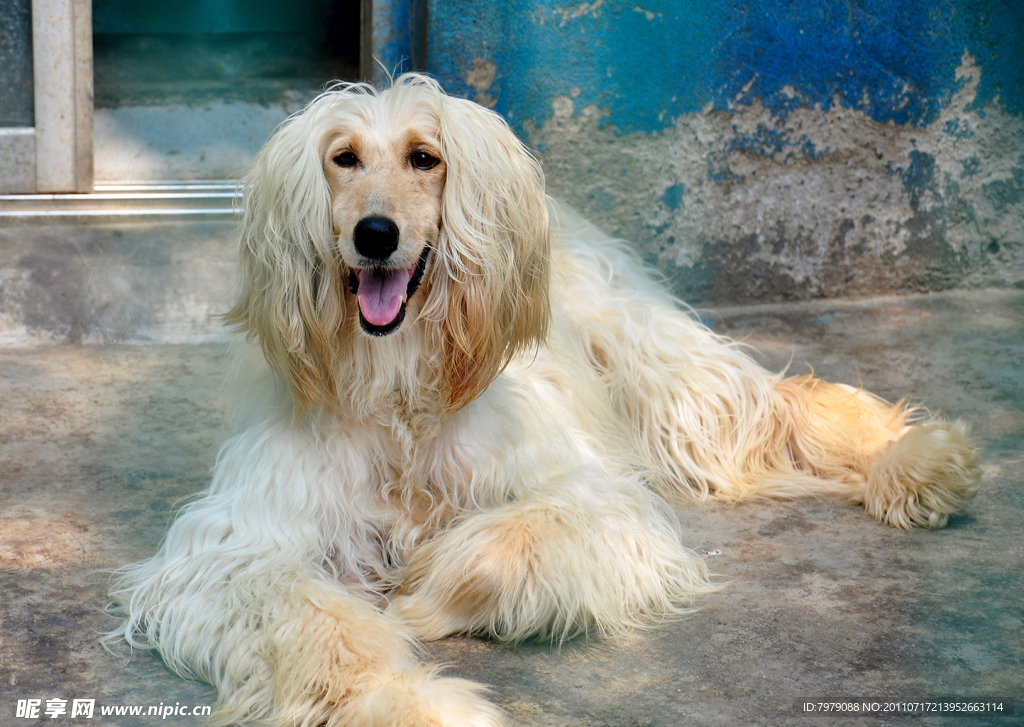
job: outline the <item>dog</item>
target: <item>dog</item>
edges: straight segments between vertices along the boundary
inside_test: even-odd
[[[676,301],[626,246],[546,198],[540,164],[496,113],[445,93],[430,77],[406,73],[382,90],[363,84],[337,85],[280,126],[254,161],[245,186],[240,293],[226,319],[241,332],[234,369],[230,436],[221,448],[208,490],[181,510],[154,558],[122,569],[110,592],[122,619],[115,635],[135,647],[156,649],[172,671],[211,683],[219,691],[212,724],[495,727],[504,716],[475,683],[446,676],[416,658],[417,643],[456,633],[510,640],[608,636],[689,608],[714,586],[701,559],[683,546],[671,504],[836,495],[862,506],[871,518],[891,526],[937,528],[969,501],[978,487],[977,453],[966,424],[938,419],[905,404],[891,405],[865,391],[807,376],[787,378],[764,371],[740,346],[713,333]]]

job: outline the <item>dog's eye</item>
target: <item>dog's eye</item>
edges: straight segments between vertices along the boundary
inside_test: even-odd
[[[346,151],[339,154],[333,158],[335,164],[340,167],[350,168],[358,165],[359,161],[355,154],[349,151]]]
[[[411,154],[410,159],[412,166],[420,170],[428,170],[433,168],[438,164],[440,160],[427,152],[421,151],[416,151]]]

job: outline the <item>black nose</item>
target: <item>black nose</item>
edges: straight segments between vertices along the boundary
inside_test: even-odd
[[[382,261],[386,259],[397,249],[399,236],[399,228],[391,219],[384,217],[369,217],[359,220],[354,229],[354,245],[359,254],[369,259]]]

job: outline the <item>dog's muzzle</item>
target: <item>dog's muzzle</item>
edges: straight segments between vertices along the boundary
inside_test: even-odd
[[[384,336],[396,331],[404,320],[407,301],[417,290],[422,280],[431,249],[428,244],[423,250],[416,264],[408,268],[394,268],[387,265],[350,268],[348,284],[357,301],[361,328],[369,335]],[[394,248],[385,257],[389,257]]]

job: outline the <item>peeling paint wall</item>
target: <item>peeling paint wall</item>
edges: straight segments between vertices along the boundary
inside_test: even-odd
[[[497,109],[543,157],[550,193],[569,202],[609,231],[633,241],[644,256],[668,273],[680,294],[694,302],[766,301],[990,285],[1024,287],[1024,5],[1016,0],[936,0],[819,2],[752,0],[742,4],[683,1],[634,4],[603,0],[565,4],[539,1],[489,5],[433,0],[428,7],[428,69],[450,90]]]

